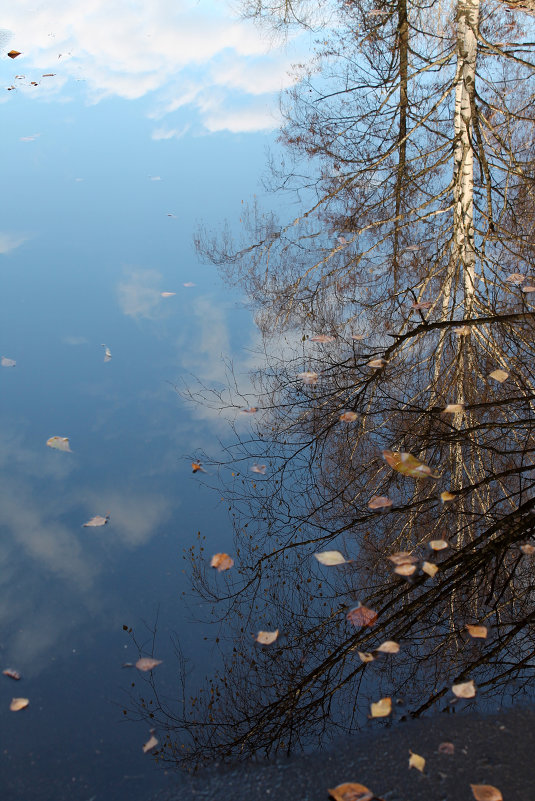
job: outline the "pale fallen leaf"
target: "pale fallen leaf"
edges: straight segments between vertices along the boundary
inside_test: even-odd
[[[368,507],[373,510],[382,508],[386,508],[392,506],[393,502],[391,499],[385,496],[373,496],[368,503]]]
[[[353,422],[357,419],[358,415],[355,412],[351,411],[347,411],[349,412],[345,412],[339,417],[340,421],[345,422]]]
[[[421,756],[409,750],[410,755],[409,762],[409,768],[415,768],[421,772],[423,772],[425,767],[426,760]]]
[[[526,277],[522,274],[518,273],[513,273],[509,275],[505,278],[505,282],[512,284],[520,284],[524,282]]]
[[[12,359],[6,357],[2,357],[1,360],[1,366],[6,368],[13,367],[16,365],[16,361]]]
[[[265,474],[267,467],[266,465],[253,464],[250,469],[252,472],[257,473],[263,475]]]
[[[47,440],[46,445],[54,449],[67,452],[71,452],[69,440],[67,437],[53,436]]]
[[[449,755],[453,755],[455,751],[455,747],[453,743],[449,742],[444,742],[439,745],[438,749],[438,753]]]
[[[317,383],[319,377],[318,373],[310,371],[306,371],[297,375],[298,378],[302,380],[304,384],[309,385],[313,385]]]
[[[21,674],[17,671],[11,668],[7,668],[2,671],[3,675],[4,675],[14,680],[20,680],[21,678]]]
[[[352,336],[351,334],[351,338],[356,341],[360,341],[364,339],[365,339],[366,335],[357,334],[353,334]]]
[[[376,612],[359,603],[359,604],[348,612],[346,616],[349,622],[356,626],[367,627],[373,626],[376,622],[378,616]]]
[[[509,374],[505,371],[501,369],[497,369],[495,370],[489,374],[489,377],[501,383],[502,383],[508,378]]]
[[[395,654],[400,651],[400,647],[398,643],[394,641],[388,640],[384,642],[375,650],[379,652],[391,654]]]
[[[162,663],[162,660],[158,660],[153,658],[144,657],[139,659],[135,664],[136,668],[144,672],[150,671],[154,668]]]
[[[413,575],[417,569],[415,564],[405,563],[395,566],[394,572],[399,575],[406,577]]]
[[[428,309],[432,307],[432,302],[426,301],[424,302],[420,302],[416,303],[416,302],[411,305],[411,309],[416,310],[424,310]]]
[[[503,801],[503,797],[501,791],[497,788],[491,785],[478,785],[472,784],[470,785],[474,798],[478,801]]]
[[[488,631],[487,627],[482,625],[477,625],[467,624],[466,628],[471,637],[476,638],[481,638],[483,639],[487,637]]]
[[[367,363],[367,366],[374,368],[380,368],[386,365],[388,361],[383,358],[375,358],[377,359],[373,359]]]
[[[83,527],[99,527],[103,526],[107,524],[109,520],[109,515],[104,516],[96,515],[87,522],[83,524]]]
[[[331,566],[342,564],[346,563],[347,561],[343,555],[337,549],[332,551],[319,552],[314,554],[315,557],[321,564]]]
[[[410,564],[414,564],[419,561],[418,557],[411,554],[407,552],[398,552],[386,557],[396,565],[399,565],[407,563]]]
[[[12,698],[10,705],[10,711],[19,711],[29,706],[29,699],[20,697],[22,698]]]
[[[276,641],[279,635],[279,631],[278,629],[272,632],[264,631],[259,631],[255,637],[255,641],[263,645],[269,645]]]
[[[443,539],[436,539],[438,540],[433,540],[428,543],[429,546],[432,550],[437,551],[443,550],[449,547],[447,542]]]
[[[366,652],[357,651],[357,653],[360,659],[363,663],[367,663],[375,660],[375,658],[372,653]]]
[[[434,577],[437,572],[438,572],[439,568],[433,563],[427,562],[429,561],[424,561],[422,565],[422,571],[431,577]]]
[[[174,292],[168,291],[164,291],[160,293],[160,294],[162,298],[167,298],[175,296],[177,294]]]
[[[312,342],[327,343],[335,341],[335,337],[328,335],[321,334],[310,338],[309,341]]]
[[[460,403],[455,403],[453,404],[448,404],[443,411],[445,412],[443,413],[458,413],[464,411],[464,404]]]
[[[108,346],[104,344],[100,345],[105,349],[104,361],[107,362],[111,360],[112,356],[111,352]]]
[[[382,453],[384,459],[393,469],[402,474],[415,478],[426,478],[430,477],[437,478],[438,476],[434,475],[431,468],[408,452],[393,452],[385,449]]]
[[[361,784],[357,783],[342,783],[336,787],[327,791],[330,796],[336,801],[372,801],[375,796],[368,788]]]
[[[525,285],[521,287],[522,292],[527,293],[535,292],[535,286],[531,285]]]
[[[470,681],[453,685],[452,687],[452,691],[456,697],[466,699],[475,697],[476,693],[476,688],[473,680]]]
[[[183,283],[183,286],[187,288],[191,288],[196,286],[197,285],[193,282],[190,281],[188,282]]]
[[[462,325],[464,326],[457,327],[452,329],[455,334],[459,336],[464,336],[469,335],[471,334],[471,330],[470,326]]]
[[[257,412],[258,411],[258,407],[250,407],[250,408],[239,410],[243,413],[248,414],[253,414]]]
[[[158,740],[153,734],[148,741],[142,746],[143,753],[146,753],[151,750],[156,746],[157,746],[159,741]]]
[[[527,555],[531,555],[535,553],[535,546],[532,545],[528,543],[529,544],[524,544],[520,546],[520,550],[525,554]]]
[[[216,553],[212,558],[210,564],[211,567],[216,568],[218,572],[221,572],[230,569],[234,565],[234,561],[228,554],[224,553]]]
[[[456,496],[452,493],[448,491],[443,491],[440,496],[442,503],[448,502],[454,500]]]
[[[392,702],[390,697],[380,699],[378,702],[371,702],[371,716],[372,718],[388,716],[392,711]]]

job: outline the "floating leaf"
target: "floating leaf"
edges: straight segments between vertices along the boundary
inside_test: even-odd
[[[402,474],[415,478],[426,478],[430,477],[437,478],[439,477],[433,474],[431,468],[408,452],[393,452],[385,449],[382,453],[384,459],[391,467]]]
[[[328,335],[320,334],[322,335],[317,335],[309,339],[310,342],[327,343],[335,341],[335,337]]]
[[[10,711],[19,711],[28,707],[29,703],[29,699],[20,697],[21,698],[12,698],[10,705]]]
[[[416,310],[425,310],[431,308],[433,304],[429,301],[425,301],[427,302],[420,302],[416,303],[416,302],[411,305],[411,309]]]
[[[249,414],[253,414],[257,412],[258,411],[258,407],[250,407],[250,408],[239,410],[243,413]]]
[[[491,373],[490,372],[489,377],[501,383],[503,383],[509,376],[509,374],[505,371],[501,369],[497,369]]]
[[[420,560],[415,556],[407,552],[398,552],[386,557],[396,565],[400,565],[405,563],[412,564],[416,563]]]
[[[53,436],[47,440],[46,445],[54,449],[67,452],[71,452],[69,440],[67,437]]]
[[[357,783],[343,783],[332,789],[328,789],[328,794],[336,801],[373,801],[375,796],[368,788],[361,784]]]
[[[187,288],[191,288],[196,286],[196,284],[195,283],[190,281],[191,282],[187,282],[183,283],[183,286]]]
[[[476,638],[481,638],[483,639],[487,637],[488,631],[487,627],[482,625],[477,625],[467,624],[466,628],[471,637]]]
[[[531,285],[525,285],[521,287],[522,292],[527,293],[535,292],[535,286]]]
[[[444,742],[439,745],[438,749],[438,753],[449,755],[453,755],[455,751],[455,747],[453,743],[449,742]]]
[[[12,50],[7,53],[7,54],[10,58],[14,59],[20,55],[21,55],[21,52],[20,51]]]
[[[175,296],[176,294],[175,292],[167,291],[163,291],[165,292],[161,292],[160,294],[162,298],[167,298]]]
[[[139,659],[135,664],[136,668],[144,672],[150,671],[154,668],[162,663],[162,660],[158,660],[153,658],[144,657]]]
[[[449,547],[447,542],[443,539],[436,539],[438,540],[433,540],[428,543],[429,546],[432,550],[437,551],[443,550]]]
[[[396,566],[394,570],[395,573],[404,577],[407,577],[413,575],[417,569],[415,564],[406,563],[402,563]]]
[[[103,516],[97,515],[92,518],[87,522],[83,524],[83,527],[99,527],[103,526],[107,524],[109,520],[110,515]]]
[[[400,651],[400,647],[398,643],[394,641],[388,640],[380,645],[376,650],[376,651],[384,653],[392,654],[396,654]]]
[[[318,373],[310,371],[306,371],[297,375],[298,378],[302,380],[304,384],[309,385],[315,385],[319,379]]]
[[[103,344],[101,345],[105,350],[104,361],[107,362],[111,360],[112,356],[111,352],[107,345]]]
[[[376,623],[378,616],[376,612],[359,603],[360,604],[349,611],[346,616],[348,621],[354,625],[363,627],[372,626]]]
[[[2,671],[3,675],[4,675],[14,680],[20,680],[21,678],[21,674],[17,671],[13,669],[9,668],[7,668]]]
[[[471,330],[470,326],[462,325],[464,326],[457,327],[452,329],[454,333],[458,336],[464,336],[469,335],[471,334]]]
[[[273,632],[263,631],[259,631],[255,637],[255,641],[263,645],[269,645],[276,641],[279,635],[279,631],[278,629]]]
[[[455,500],[456,495],[448,491],[443,491],[440,496],[442,503],[448,502],[454,500]]]
[[[531,555],[535,553],[535,546],[532,545],[528,543],[529,544],[524,544],[520,546],[520,550],[525,554],[527,555]]]
[[[507,283],[519,285],[525,281],[525,276],[519,273],[513,273],[504,278]]]
[[[476,688],[473,680],[462,683],[457,684],[452,686],[452,691],[456,697],[466,699],[475,697],[476,693]]]
[[[43,76],[41,77],[53,77],[57,74],[53,73],[46,73],[41,75]]]
[[[478,801],[503,801],[503,796],[499,789],[491,785],[476,785],[472,784],[470,785],[474,798]]]
[[[351,338],[356,341],[360,341],[366,338],[366,335],[357,334],[353,334],[352,336],[351,334]]]
[[[421,772],[423,772],[425,767],[426,761],[423,757],[409,750],[410,755],[409,762],[409,768],[415,768]]]
[[[151,750],[158,745],[158,740],[153,734],[148,741],[142,746],[143,753],[146,753]]]
[[[424,561],[422,565],[422,571],[431,577],[435,576],[439,569],[436,564],[426,561]]]
[[[390,697],[380,699],[379,702],[371,703],[371,718],[384,717],[390,715],[392,711],[392,702]]]
[[[345,412],[340,416],[339,420],[343,422],[353,422],[357,419],[358,415],[355,412],[351,411],[347,411],[349,412]]]
[[[0,362],[2,367],[4,367],[8,368],[13,367],[16,365],[16,361],[12,359],[6,357],[2,357]]]
[[[257,473],[263,475],[265,474],[267,467],[266,465],[253,464],[250,469],[252,472]]]
[[[230,569],[234,565],[234,561],[228,554],[224,553],[216,553],[212,558],[210,564],[211,567],[216,568],[219,572],[224,571]]]
[[[322,564],[330,566],[342,564],[347,563],[347,561],[343,555],[337,550],[320,552],[314,554],[315,558]]]
[[[357,653],[360,659],[363,663],[367,663],[375,660],[375,658],[372,653],[366,652],[357,651]]]
[[[464,410],[464,404],[460,403],[455,403],[453,404],[448,404],[443,411],[445,413],[456,413],[463,412]]]
[[[390,507],[392,506],[393,502],[391,499],[385,496],[373,496],[368,503],[368,507],[373,510],[378,509]]]
[[[386,365],[388,361],[383,358],[375,358],[377,359],[373,359],[367,363],[367,366],[374,368],[380,368]]]
[[[201,463],[192,462],[191,465],[193,474],[200,471],[206,473],[206,470],[203,468]]]

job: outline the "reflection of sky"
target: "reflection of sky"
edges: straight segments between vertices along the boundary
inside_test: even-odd
[[[171,653],[165,654],[166,631],[177,630],[193,660],[199,657],[204,630],[192,622],[180,599],[185,585],[182,554],[201,530],[214,552],[229,547],[229,528],[217,501],[192,473],[187,456],[198,448],[213,451],[227,430],[224,419],[214,411],[184,403],[175,391],[186,379],[222,385],[228,359],[242,377],[255,362],[255,332],[240,299],[223,288],[214,268],[198,263],[190,241],[197,222],[215,226],[225,217],[239,219],[241,200],[254,194],[276,115],[276,89],[288,84],[289,51],[268,52],[266,41],[250,26],[231,18],[223,2],[92,3],[88,5],[58,0],[42,5],[22,0],[5,8],[1,25],[12,34],[0,38],[3,111],[1,179],[5,199],[0,230],[0,355],[16,360],[16,367],[0,369],[0,584],[1,669],[13,666],[25,675],[20,685],[0,684],[0,723],[10,741],[10,759],[69,741],[70,750],[83,756],[104,731],[112,733],[119,713],[109,702],[131,680],[119,666],[126,657],[123,626],[152,620],[160,604],[160,641],[170,681],[174,681]],[[123,728],[120,742],[140,757],[147,731]],[[12,694],[28,695],[32,704],[22,717],[6,711]],[[53,451],[44,444],[50,436],[69,436],[72,454]],[[111,515],[108,526],[89,530],[81,525],[94,515]],[[23,52],[15,61],[4,56],[11,47]],[[83,699],[86,719],[73,721]],[[106,364],[102,342],[110,348],[113,357]],[[31,789],[24,786],[24,801],[32,801]]]

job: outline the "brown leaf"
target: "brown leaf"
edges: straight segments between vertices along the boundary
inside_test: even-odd
[[[377,359],[373,359],[367,363],[367,366],[369,366],[373,368],[380,368],[386,365],[388,361],[383,358],[375,358]]]
[[[448,502],[454,500],[456,496],[452,493],[448,491],[443,491],[440,496],[442,503]]]
[[[358,415],[354,412],[350,411],[341,414],[339,420],[343,422],[353,422],[357,419]]]
[[[488,633],[487,627],[482,625],[475,625],[467,624],[466,628],[471,637],[476,638],[486,638]]]
[[[453,685],[452,687],[452,691],[456,697],[461,698],[467,699],[475,697],[476,693],[476,688],[473,680],[470,681]]]
[[[10,711],[19,711],[28,707],[29,703],[29,699],[20,697],[22,698],[12,698],[10,705]]]
[[[309,342],[328,343],[335,341],[335,337],[328,335],[321,334],[310,338]]]
[[[228,554],[224,553],[216,553],[212,558],[210,564],[211,567],[216,568],[220,572],[231,569],[234,564],[234,561]]]
[[[360,604],[348,612],[346,617],[349,622],[356,626],[367,627],[373,626],[376,622],[378,616],[376,612]]]
[[[357,783],[343,783],[332,789],[328,789],[329,795],[336,801],[373,801],[374,795],[368,788],[361,784]]]
[[[416,302],[411,305],[411,309],[416,310],[424,310],[429,309],[433,306],[432,302],[426,301],[422,302]]]
[[[409,768],[415,768],[421,772],[423,772],[425,767],[426,760],[421,756],[409,750],[410,755],[409,762]]]
[[[393,503],[391,499],[385,496],[373,496],[368,503],[368,507],[373,510],[391,507]]]
[[[20,680],[21,678],[21,674],[17,671],[13,669],[9,668],[7,668],[2,671],[3,675],[5,675],[10,678],[14,680]]]
[[[371,718],[384,717],[390,715],[392,710],[392,702],[390,697],[380,699],[379,702],[371,703]]]
[[[103,526],[107,524],[110,516],[109,515],[103,516],[97,515],[92,518],[87,522],[83,524],[83,527],[99,527]]]
[[[491,785],[478,785],[470,784],[474,798],[478,801],[503,801],[503,796],[499,789]]]
[[[203,468],[201,463],[192,462],[191,465],[193,473],[200,472],[198,471],[205,472],[207,471]]]
[[[518,273],[513,273],[509,275],[505,278],[505,282],[512,284],[517,284],[515,285],[521,284],[524,282],[526,277],[522,274]]]
[[[453,743],[449,742],[444,742],[439,745],[438,749],[438,753],[449,755],[453,755],[455,751],[455,747]]]
[[[279,634],[279,630],[278,629],[273,632],[263,631],[258,632],[255,638],[256,642],[257,642],[263,645],[269,645],[276,641]]]
[[[153,734],[148,741],[142,746],[143,753],[146,753],[151,750],[158,745],[158,740]]]
[[[20,55],[21,55],[21,52],[20,51],[12,50],[7,53],[7,54],[10,58],[14,59]]]
[[[158,660],[153,658],[144,657],[146,658],[141,658],[135,663],[135,667],[140,670],[144,672],[150,671],[154,668],[162,663],[162,660]]]

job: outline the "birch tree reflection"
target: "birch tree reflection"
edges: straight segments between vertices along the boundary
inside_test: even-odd
[[[160,702],[155,684],[151,716],[166,735],[161,758],[188,763],[291,749],[366,724],[371,702],[387,696],[401,702],[393,714],[418,715],[431,708],[450,708],[453,685],[474,681],[477,699],[528,692],[533,679],[533,576],[535,375],[534,371],[535,275],[533,243],[533,21],[529,15],[472,0],[430,5],[402,0],[375,8],[362,1],[326,4],[338,20],[313,73],[308,73],[288,101],[283,140],[299,164],[279,184],[315,198],[296,219],[284,224],[252,207],[243,244],[200,234],[198,247],[247,290],[257,307],[266,353],[265,367],[256,374],[256,398],[235,398],[235,408],[255,406],[249,435],[240,426],[219,470],[219,486],[235,524],[235,567],[216,578],[202,549],[190,553],[194,593],[211,602],[222,625],[223,667],[185,707]],[[377,615],[372,625],[354,625],[346,614],[359,603]],[[336,549],[344,563],[323,567],[313,555]],[[254,644],[257,630],[280,631],[272,646]],[[206,388],[197,399],[221,407],[224,399]],[[399,644],[398,654],[377,650],[385,641]],[[265,473],[250,473],[252,464],[265,464]],[[266,13],[272,6],[259,2],[255,13]]]

